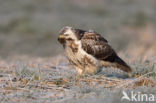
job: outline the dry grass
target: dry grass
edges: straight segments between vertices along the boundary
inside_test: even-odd
[[[10,61],[6,60],[5,61],[1,60],[0,65],[0,91],[1,89],[0,96],[1,102],[23,102],[23,101],[27,102],[31,101],[32,102],[62,102],[75,100],[73,98],[80,100],[86,97],[82,97],[88,95],[87,97],[91,96],[90,93],[94,93],[98,96],[98,93],[104,93],[109,91],[113,91],[120,92],[117,90],[124,90],[122,89],[131,90],[136,89],[136,91],[139,87],[154,88],[155,88],[155,84],[156,80],[155,78],[156,74],[155,73],[155,68],[153,64],[152,66],[152,63],[142,67],[141,65],[144,65],[144,63],[136,64],[131,64],[131,66],[136,65],[135,69],[143,69],[140,71],[135,71],[134,69],[133,77],[129,78],[125,78],[124,75],[125,75],[122,71],[111,68],[104,68],[104,70],[100,73],[96,75],[90,76],[77,77],[75,69],[71,66],[63,55],[62,55],[51,58],[36,58],[29,60],[30,59],[24,57],[16,58],[16,61],[8,60]],[[107,76],[114,73],[116,72],[122,75],[123,75],[123,77],[119,77],[115,75],[111,76]],[[151,71],[147,71],[148,68]],[[96,98],[101,98],[100,96]]]
[[[156,34],[156,23],[155,0],[95,0],[69,0],[70,2],[59,0],[40,0],[36,1],[30,0],[16,0],[12,1],[2,0],[0,2],[0,103],[29,103],[27,102],[34,103],[88,103],[121,103],[122,91],[137,91],[148,94],[153,93],[156,97],[156,85],[155,87],[156,79],[156,40],[155,42]],[[91,76],[76,77],[77,74],[73,66],[69,64],[64,55],[57,55],[63,51],[61,46],[57,43],[58,32],[62,27],[68,25],[87,30],[92,28],[106,38],[114,49],[118,52],[119,56],[125,60],[133,69],[132,76],[131,78],[127,78],[127,74],[117,69],[109,68],[105,68],[98,74]],[[52,57],[56,55],[59,56]]]

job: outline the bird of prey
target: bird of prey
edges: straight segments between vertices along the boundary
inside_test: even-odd
[[[95,74],[100,71],[102,67],[113,67],[118,68],[124,71],[129,73],[132,71],[131,69],[117,54],[108,43],[108,41],[99,34],[96,32],[92,30],[84,31],[86,30],[76,29],[72,27],[67,26],[62,29],[61,30],[59,34],[58,41],[62,44],[64,49],[65,49],[65,53],[70,62],[74,65],[79,75],[86,74]]]

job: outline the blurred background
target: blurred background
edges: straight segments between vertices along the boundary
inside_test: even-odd
[[[26,55],[36,57],[52,57],[63,52],[61,45],[57,41],[58,33],[62,27],[67,26],[71,26],[85,30],[92,29],[96,31],[102,35],[108,40],[111,45],[117,52],[125,55],[128,57],[134,57],[136,58],[142,56],[151,57],[155,56],[156,50],[156,0],[0,0],[0,58],[6,58],[11,56],[22,55]]]

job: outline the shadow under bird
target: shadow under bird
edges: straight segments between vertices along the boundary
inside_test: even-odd
[[[62,44],[64,49],[65,49],[65,53],[69,60],[75,67],[79,75],[86,74],[95,74],[99,72],[102,68],[103,67],[113,67],[118,68],[124,71],[129,73],[132,71],[130,67],[130,66],[121,59],[108,43],[106,39],[96,32],[92,30],[87,31],[79,29],[74,29],[76,28],[66,26],[61,30],[59,34],[58,41]]]

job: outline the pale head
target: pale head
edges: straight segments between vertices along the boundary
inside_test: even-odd
[[[64,43],[72,41],[76,41],[80,40],[85,31],[78,29],[76,29],[72,27],[67,26],[62,29],[61,30],[59,34],[58,41],[62,44],[66,44]]]

